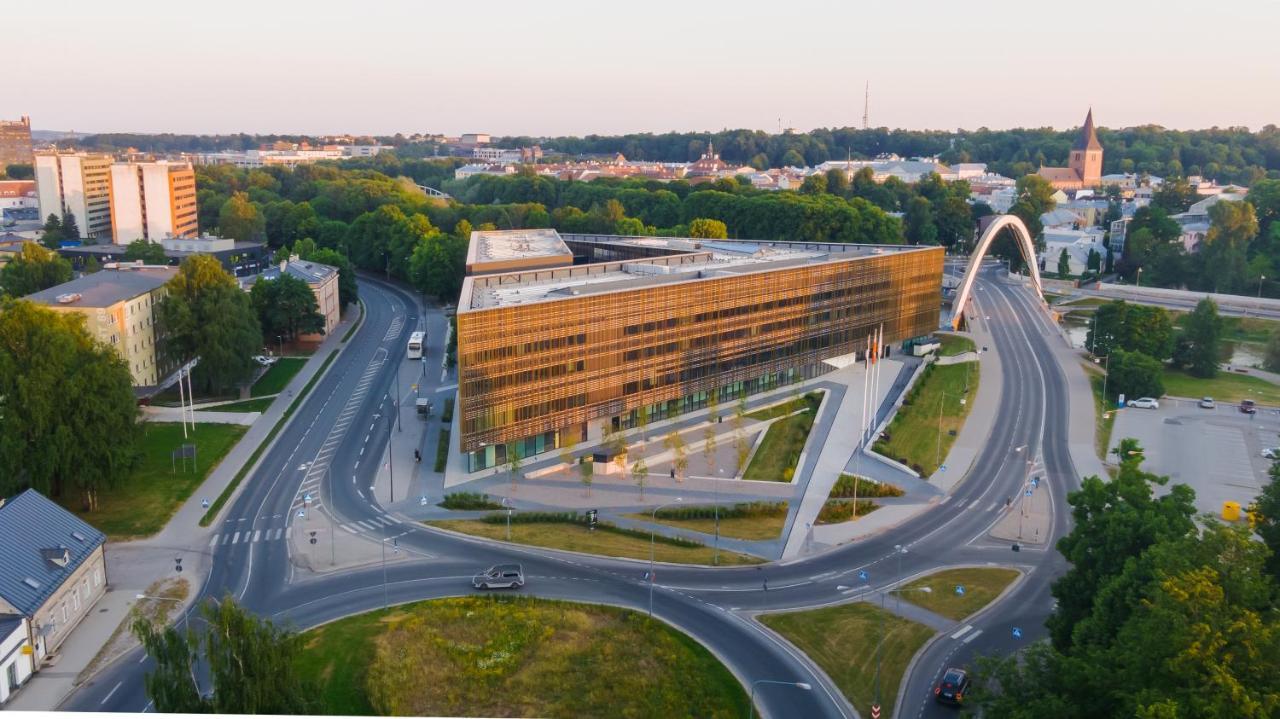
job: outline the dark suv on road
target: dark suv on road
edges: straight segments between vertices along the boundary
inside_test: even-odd
[[[935,699],[938,703],[959,706],[963,704],[964,698],[970,691],[971,683],[966,671],[956,668],[948,668],[934,691]]]
[[[1256,408],[1255,401],[1250,399],[1245,399],[1240,402],[1239,409],[1241,413],[1249,414],[1251,415],[1256,413]]]

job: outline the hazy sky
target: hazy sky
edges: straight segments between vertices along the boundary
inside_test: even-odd
[[[1280,123],[1280,55],[1273,36],[1280,19],[1277,0],[1241,0],[1225,3],[1137,0],[1055,2],[920,0],[773,1],[509,2],[224,0],[215,4],[150,0],[5,2],[0,7],[0,30],[8,69],[0,83],[0,118],[29,114],[36,129],[199,133],[256,132],[308,133],[481,132],[539,135],[792,127],[800,129],[861,124],[864,82],[870,82],[872,125],[913,128],[1077,126],[1090,104],[1100,125],[1113,127],[1151,123],[1180,128]]]

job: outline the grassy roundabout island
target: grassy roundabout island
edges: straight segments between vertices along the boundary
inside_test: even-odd
[[[738,681],[711,653],[689,637],[639,613],[611,607],[503,595],[430,600],[344,618],[304,633],[298,668],[322,685],[325,713],[357,715],[492,716],[742,717],[748,712],[748,697]]]

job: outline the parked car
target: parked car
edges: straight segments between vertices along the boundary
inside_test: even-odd
[[[1130,400],[1127,404],[1128,407],[1132,408],[1155,409],[1159,409],[1159,402],[1155,398],[1147,397]]]
[[[1280,447],[1275,448],[1263,448],[1261,451],[1261,456],[1266,459],[1274,460],[1280,457]]]
[[[256,355],[252,359],[261,366],[268,367],[272,365],[278,361],[278,357],[263,355]]]
[[[964,698],[971,690],[971,682],[966,671],[958,668],[948,668],[934,691],[935,699],[938,703],[950,704],[958,706],[963,704]]]
[[[1217,406],[1213,398],[1206,396],[1201,399],[1198,404],[1200,408],[1213,409]]]
[[[510,588],[521,588],[524,584],[524,578],[521,564],[505,564],[503,565],[495,565],[484,572],[473,577],[473,587],[479,589]]]
[[[1256,405],[1254,400],[1248,399],[1240,401],[1239,408],[1239,412],[1251,415],[1256,413]]]

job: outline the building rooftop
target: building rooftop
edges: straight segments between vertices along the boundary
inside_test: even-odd
[[[15,632],[21,626],[23,619],[22,615],[8,614],[0,614],[0,642],[2,642]]]
[[[612,255],[632,258],[590,264],[514,272],[469,277],[464,283],[462,305],[464,309],[476,310],[521,305],[570,297],[632,290],[637,288],[688,281],[706,280],[737,274],[868,257],[889,252],[920,251],[930,248],[905,246],[878,246],[832,243],[798,243],[686,238],[634,237],[588,235],[566,235],[563,240],[556,234],[556,240],[572,255],[565,241],[573,244],[588,243]]]
[[[572,264],[572,253],[555,229],[525,229],[506,231],[474,231],[471,236],[468,250],[467,265],[474,268],[483,268],[490,265],[506,269],[508,265],[515,266],[528,263],[543,264],[550,262],[557,264]]]
[[[27,296],[27,300],[52,306],[86,308],[104,308],[156,289],[164,284],[176,274],[177,268],[148,265],[131,265],[122,263],[118,268],[108,268],[41,291]]]
[[[0,556],[0,597],[26,616],[31,616],[94,551],[105,542],[105,535],[35,490],[28,490],[0,505]]]

